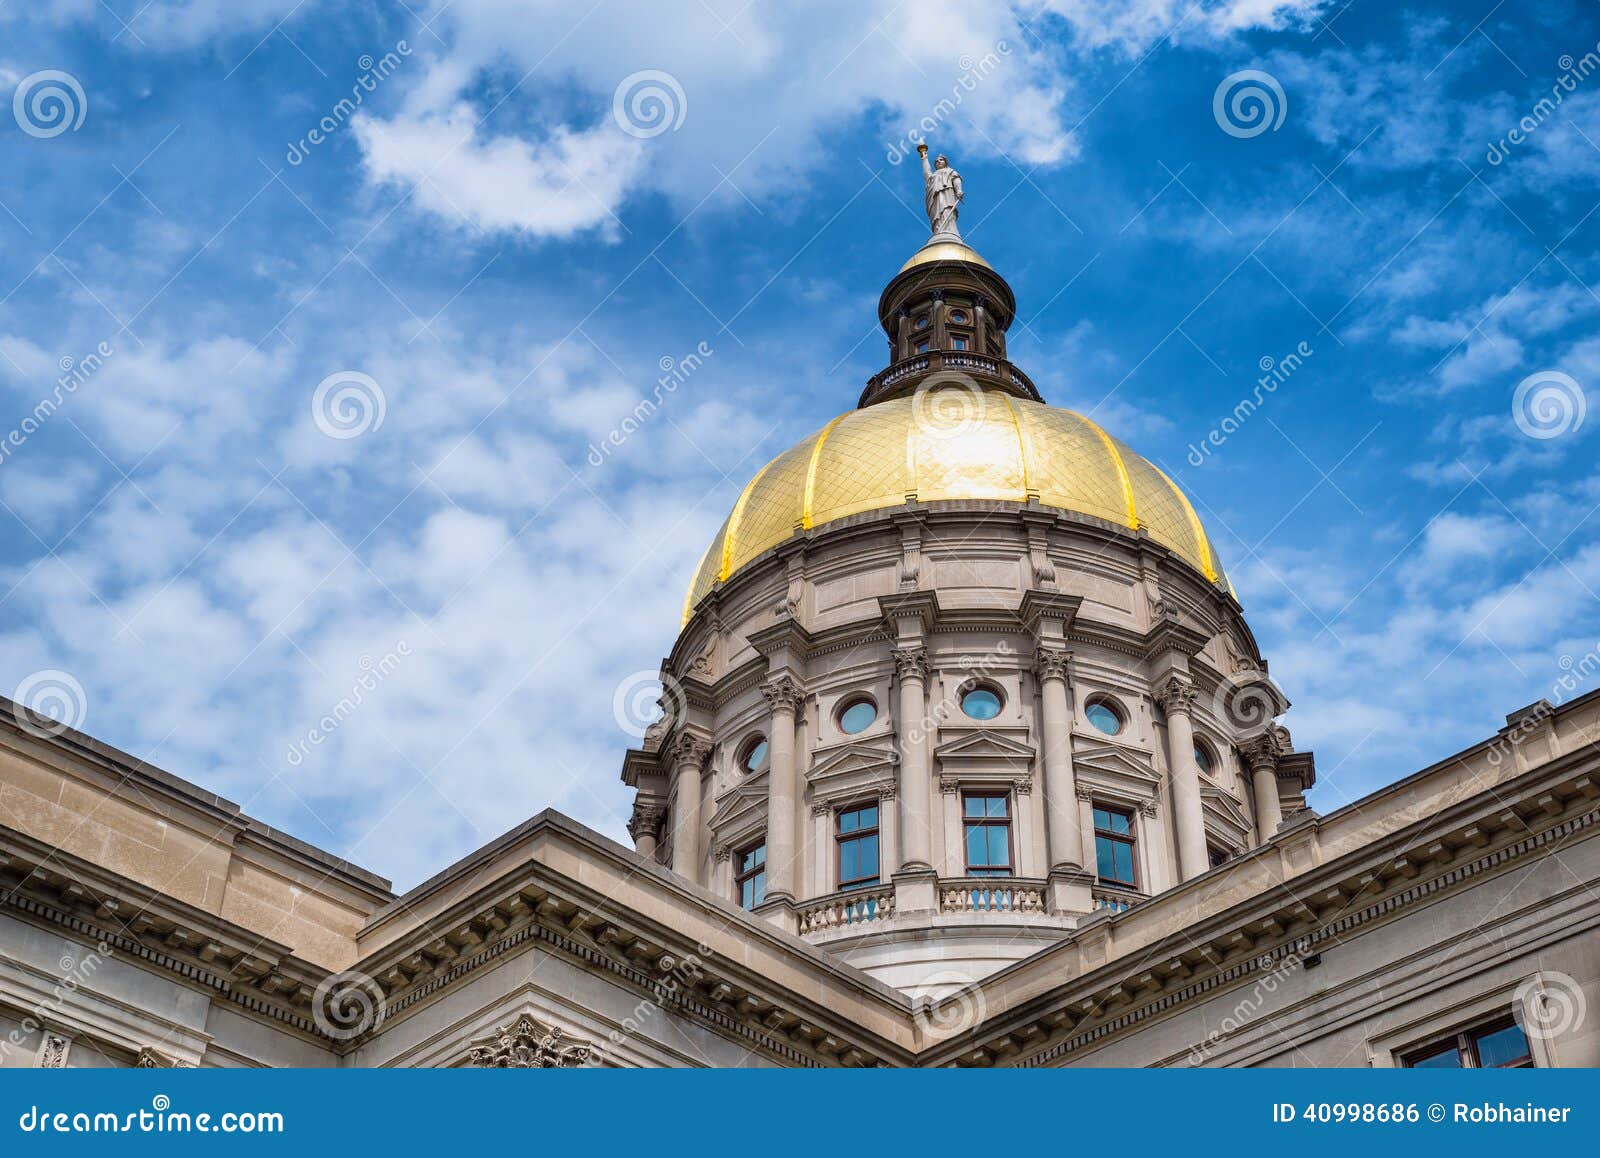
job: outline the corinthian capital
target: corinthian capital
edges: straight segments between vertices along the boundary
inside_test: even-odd
[[[1264,770],[1275,772],[1282,750],[1278,737],[1269,731],[1247,741],[1242,747],[1244,753],[1252,771]]]
[[[1158,690],[1157,697],[1166,711],[1170,714],[1176,712],[1187,713],[1191,711],[1198,694],[1192,682],[1186,676],[1172,675]]]
[[[628,825],[629,834],[636,842],[642,834],[657,838],[665,815],[665,807],[660,803],[642,800],[636,800],[633,806],[632,815]]]
[[[803,701],[803,693],[797,682],[787,675],[781,675],[768,680],[762,684],[760,689],[770,711],[774,713],[785,712],[792,714],[797,713]]]
[[[672,741],[669,751],[677,765],[703,768],[710,754],[711,746],[705,739],[687,731],[680,731]]]
[[[1056,679],[1065,681],[1068,677],[1070,653],[1063,649],[1052,648],[1041,645],[1036,648],[1034,660],[1034,672],[1041,682]]]
[[[908,679],[926,680],[929,670],[926,648],[897,648],[892,651],[898,677],[903,680]]]

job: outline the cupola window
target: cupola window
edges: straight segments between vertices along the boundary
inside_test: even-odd
[[[966,873],[970,877],[1011,875],[1009,797],[1001,793],[972,793],[963,796],[966,860]]]
[[[963,712],[970,718],[982,721],[992,720],[998,716],[1002,708],[1002,700],[997,691],[985,685],[977,685],[969,688],[961,694],[960,703]]]
[[[754,773],[760,771],[765,765],[768,753],[768,740],[763,736],[758,736],[746,743],[739,761],[741,769],[747,773]]]
[[[838,878],[840,890],[862,887],[879,883],[879,819],[878,806],[874,804],[841,811],[836,817],[836,838],[838,850]]]
[[[1096,851],[1097,876],[1105,883],[1131,888],[1138,886],[1135,865],[1135,840],[1132,812],[1097,804],[1092,808]]]
[[[962,325],[968,322],[968,316],[965,311],[958,309],[950,311],[949,320],[952,324]]]
[[[1113,701],[1107,698],[1099,698],[1089,702],[1086,707],[1085,714],[1091,725],[1106,735],[1118,735],[1125,726],[1125,718],[1119,706]]]
[[[736,887],[740,904],[744,909],[751,910],[762,904],[765,898],[766,876],[766,848],[764,841],[739,852],[737,860]]]
[[[877,706],[871,699],[863,697],[848,701],[838,714],[838,727],[846,734],[853,735],[862,732],[874,723],[877,717]]]

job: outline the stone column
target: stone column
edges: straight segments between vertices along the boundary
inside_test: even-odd
[[[1036,647],[1034,670],[1041,691],[1041,732],[1050,904],[1054,912],[1087,911],[1092,907],[1092,875],[1085,870],[1081,811],[1072,759],[1072,711],[1068,681],[1069,652],[1041,644]]]
[[[646,859],[654,859],[657,851],[660,827],[666,811],[662,804],[654,800],[636,799],[628,828],[630,835],[635,841],[637,854]]]
[[[900,872],[931,872],[931,738],[925,703],[928,668],[927,653],[923,647],[894,649],[898,680],[898,700],[895,724],[899,751],[899,774],[898,789],[901,855]]]
[[[1040,683],[1042,707],[1042,739],[1045,797],[1050,868],[1084,869],[1084,855],[1072,755],[1072,712],[1069,701],[1067,651],[1040,646],[1036,651],[1034,671]]]
[[[680,732],[673,742],[671,750],[674,766],[674,783],[672,813],[672,870],[679,875],[700,884],[702,775],[710,752],[710,744],[689,732]]]
[[[1194,756],[1194,740],[1191,713],[1197,693],[1187,677],[1173,674],[1158,693],[1167,713],[1168,758],[1172,803],[1175,813],[1179,875],[1183,881],[1205,873],[1209,866],[1204,826],[1199,769]]]
[[[992,357],[996,355],[988,342],[987,329],[987,310],[988,300],[986,296],[978,295],[974,300],[973,320],[974,340],[973,346],[976,351]]]
[[[784,673],[769,680],[760,688],[770,710],[769,773],[766,844],[767,855],[766,888],[767,903],[778,901],[791,906],[799,894],[796,887],[798,856],[796,842],[799,788],[795,750],[795,719],[803,699],[801,689],[794,679]]]
[[[1277,785],[1278,744],[1271,732],[1251,740],[1245,750],[1251,771],[1255,810],[1260,843],[1266,843],[1275,835],[1282,822],[1282,807]]]

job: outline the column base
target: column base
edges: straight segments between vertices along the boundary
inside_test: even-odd
[[[1094,876],[1078,866],[1057,865],[1049,871],[1047,887],[1049,911],[1053,914],[1088,913],[1095,911],[1092,893]]]
[[[931,866],[908,864],[890,877],[895,891],[895,915],[914,913],[933,912],[938,908],[938,876]]]

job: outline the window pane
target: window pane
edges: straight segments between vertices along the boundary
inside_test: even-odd
[[[1213,763],[1209,752],[1203,745],[1196,743],[1193,750],[1195,761],[1200,771],[1209,775],[1213,772]]]
[[[1094,727],[1108,735],[1116,735],[1122,728],[1121,720],[1111,708],[1103,703],[1096,702],[1089,705],[1086,710],[1086,715],[1089,721]]]
[[[865,838],[859,842],[860,875],[864,877],[876,877],[879,871],[878,862],[878,836],[874,835]]]
[[[753,878],[751,882],[753,897],[753,905],[759,905],[764,901],[765,895],[765,874],[764,871]]]
[[[1093,819],[1094,827],[1098,829],[1109,829],[1111,825],[1110,814],[1108,810],[1096,807],[1093,811]]]
[[[1109,815],[1111,822],[1110,826],[1111,831],[1121,834],[1131,834],[1131,815],[1114,812]]]
[[[978,688],[966,692],[961,699],[961,706],[964,713],[971,718],[981,720],[990,720],[998,716],[1001,710],[1001,701],[994,692],[984,688]],[[957,349],[964,348],[958,345]]]
[[[744,762],[744,766],[747,771],[755,772],[764,766],[768,750],[768,742],[764,739],[759,741],[748,750]]]
[[[964,802],[964,814],[968,817],[980,817],[985,815],[985,798],[975,796],[967,796]]]
[[[876,806],[871,806],[860,811],[860,826],[863,828],[875,828],[878,824],[878,810]]]
[[[1130,884],[1134,882],[1133,863],[1133,852],[1132,845],[1117,843],[1115,847],[1115,855],[1116,879],[1121,882]]]
[[[1005,817],[1008,812],[1008,798],[1003,796],[988,797],[988,816],[993,817]]]
[[[985,832],[983,826],[968,826],[966,833],[967,860],[968,866],[980,866],[985,863],[984,859],[986,846]]]
[[[1097,874],[1103,878],[1114,878],[1115,872],[1114,842],[1105,837],[1096,837],[1096,852]]]
[[[848,841],[840,844],[839,849],[840,864],[839,871],[840,881],[848,881],[853,880],[859,876],[859,854],[858,841]]]
[[[847,833],[855,831],[859,824],[859,813],[855,812],[848,812],[840,814],[838,824],[840,833]]]
[[[988,835],[988,856],[987,865],[997,867],[1009,866],[1008,829],[1001,827],[989,827],[987,831]]]
[[[1452,1044],[1436,1053],[1428,1056],[1415,1059],[1409,1063],[1412,1068],[1461,1068],[1461,1060],[1456,1046]]]
[[[1526,1037],[1519,1026],[1513,1024],[1477,1038],[1477,1051],[1480,1065],[1487,1068],[1494,1068],[1527,1058],[1530,1052]]]

